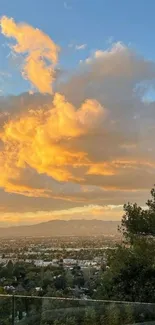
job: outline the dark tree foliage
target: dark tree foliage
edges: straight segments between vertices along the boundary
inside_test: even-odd
[[[155,188],[152,188],[151,193],[151,199],[146,202],[146,204],[147,208],[142,208],[135,203],[136,204],[131,204],[129,203],[124,205],[124,211],[125,213],[122,219],[120,230],[123,233],[124,237],[132,243],[134,239],[137,239],[137,237],[142,237],[155,236]]]
[[[108,257],[108,264],[109,268],[103,272],[101,283],[98,285],[96,298],[104,299],[121,300],[132,301],[151,302],[155,302],[155,239],[155,187],[151,191],[151,199],[147,201],[147,208],[142,208],[135,204],[129,204],[124,205],[124,209],[125,213],[122,220],[120,229],[125,240],[113,251],[109,252]]]

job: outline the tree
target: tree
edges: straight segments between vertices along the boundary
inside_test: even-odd
[[[56,289],[59,290],[64,290],[66,287],[66,281],[65,276],[61,275],[57,276],[54,280],[54,284]]]
[[[154,291],[155,293],[155,251],[153,247],[148,253],[147,244],[145,249],[139,245],[131,247],[126,247],[122,245],[118,246],[116,250],[110,254],[108,260],[109,268],[102,274],[101,279],[97,288],[96,297],[100,299],[124,300],[131,301],[155,302]]]
[[[12,277],[13,273],[13,266],[14,268],[13,263],[11,260],[9,260],[6,267],[7,269],[7,275],[8,277]]]
[[[155,298],[154,294],[155,290],[155,216],[155,190],[154,187],[151,191],[152,199],[147,201],[147,209],[140,208],[136,203],[132,205],[128,203],[124,208],[125,213],[122,219],[121,226],[120,228],[125,239],[125,240],[122,244],[117,246],[115,250],[108,253],[108,264],[109,268],[101,275],[101,280],[98,286],[96,296],[97,298],[118,300],[152,302],[155,302]]]
[[[72,288],[73,284],[73,276],[70,270],[67,270],[65,274],[66,282],[67,287],[68,287]]]
[[[149,199],[146,203],[147,209],[142,208],[135,203],[136,204],[131,204],[129,203],[124,205],[124,211],[125,213],[122,219],[120,230],[125,238],[126,238],[132,245],[134,240],[137,240],[137,236],[138,238],[147,237],[155,237],[155,186],[151,191],[151,199]]]
[[[13,275],[16,276],[17,280],[24,279],[26,274],[28,271],[26,265],[23,264],[25,263],[21,263],[18,262],[14,265],[13,270]]]
[[[50,270],[46,270],[48,271],[44,272],[42,279],[42,285],[43,289],[45,289],[46,290],[48,286],[50,286],[53,282],[53,275],[51,271]]]

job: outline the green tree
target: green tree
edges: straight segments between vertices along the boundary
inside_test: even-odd
[[[65,274],[66,283],[67,287],[71,287],[72,289],[73,285],[73,281],[74,279],[72,274],[70,270],[67,270]]]
[[[151,189],[151,200],[147,200],[147,209],[143,209],[136,204],[128,204],[124,206],[125,213],[122,219],[120,230],[121,230],[125,240],[122,244],[118,245],[115,250],[108,253],[108,264],[109,268],[101,275],[101,280],[98,285],[96,297],[103,299],[134,301],[155,302],[155,298],[154,294],[155,290],[155,242],[154,238],[155,234],[155,190]]]
[[[151,199],[149,199],[146,203],[146,207],[148,208],[142,208],[136,204],[137,203],[131,204],[129,203],[124,205],[124,211],[125,213],[122,219],[120,230],[125,238],[132,244],[139,238],[145,237],[146,238],[151,237],[155,237],[155,186],[151,191]]]
[[[6,272],[8,278],[12,277],[13,273],[13,266],[14,268],[13,263],[10,259],[7,264],[6,269],[7,269]]]

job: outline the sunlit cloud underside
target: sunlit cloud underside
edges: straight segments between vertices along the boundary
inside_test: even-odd
[[[75,73],[67,73],[67,77],[62,80],[58,72],[60,47],[47,35],[40,30],[24,23],[16,23],[12,18],[2,17],[0,22],[2,35],[9,41],[8,51],[23,63],[18,67],[22,76],[30,84],[30,93],[0,98],[0,136],[1,140],[0,151],[0,181],[1,193],[0,204],[1,224],[20,223],[30,223],[59,218],[84,218],[119,219],[122,214],[122,205],[127,201],[136,200],[140,203],[144,203],[149,189],[154,184],[155,162],[154,140],[155,132],[154,124],[155,114],[155,102],[146,100],[149,89],[154,89],[155,77],[155,62],[147,60],[120,42],[113,44],[108,50],[97,50],[84,61],[80,61]]]

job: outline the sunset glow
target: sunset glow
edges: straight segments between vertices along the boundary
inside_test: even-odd
[[[17,73],[28,89],[24,93],[17,90],[18,94],[8,95],[7,90],[1,90],[0,104],[0,188],[0,226],[22,224],[31,224],[56,219],[89,219],[118,220],[122,215],[122,206],[127,201],[136,201],[144,205],[150,189],[154,184],[155,162],[154,139],[155,134],[154,121],[154,101],[145,100],[149,91],[154,87],[155,73],[155,61],[141,55],[129,46],[119,41],[102,48],[88,51],[88,47],[85,41],[80,45],[74,45],[74,51],[79,53],[86,51],[85,57],[76,62],[76,67],[68,69],[61,62],[63,55],[65,60],[65,45],[55,42],[57,25],[49,36],[38,24],[33,26],[26,22],[18,21],[12,17],[2,16],[0,20],[1,46],[5,43],[6,56],[9,72],[3,71],[3,76],[9,80],[8,72],[14,79],[13,74]],[[67,47],[73,49],[72,45]]]

